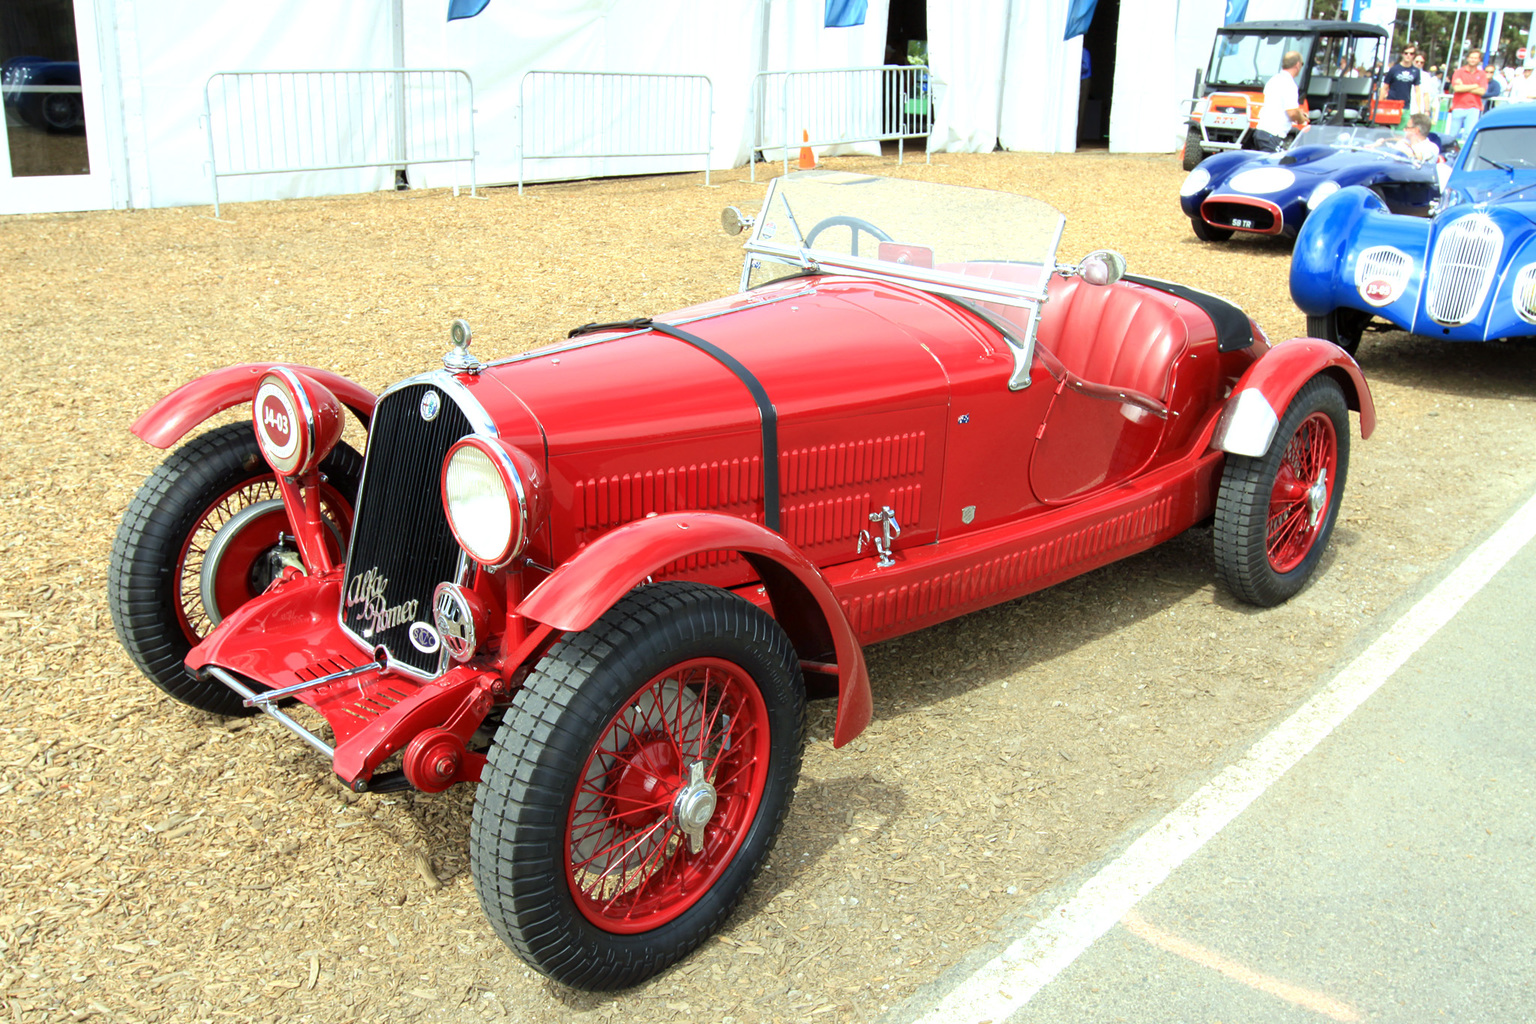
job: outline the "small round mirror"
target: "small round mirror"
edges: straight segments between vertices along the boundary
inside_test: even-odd
[[[721,224],[726,233],[733,236],[738,235],[744,230],[752,225],[753,219],[745,215],[738,209],[734,207],[726,207],[721,216]]]
[[[1087,283],[1098,286],[1108,285],[1120,280],[1126,273],[1126,260],[1120,253],[1110,250],[1095,250],[1084,257],[1077,269],[1079,276]]]

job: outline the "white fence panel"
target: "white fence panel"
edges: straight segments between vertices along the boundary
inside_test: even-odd
[[[713,83],[708,76],[604,72],[566,72],[533,70],[520,79],[518,113],[518,186],[521,194],[525,181],[524,160],[620,157],[700,156],[708,185],[713,109]]]
[[[898,162],[904,161],[904,140],[931,136],[933,117],[926,65],[888,65],[872,67],[769,72],[756,75],[751,93],[753,134],[752,181],[758,152],[782,147],[785,173],[790,155],[804,146],[826,146],[871,141],[898,141]]]
[[[216,218],[219,214],[218,181],[222,177],[379,167],[404,169],[413,164],[468,163],[471,195],[476,192],[473,85],[467,72],[460,69],[363,69],[355,70],[309,70],[214,73],[206,82],[204,111]]]

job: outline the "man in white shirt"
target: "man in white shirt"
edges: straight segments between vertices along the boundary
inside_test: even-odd
[[[1267,152],[1279,151],[1293,125],[1299,127],[1306,124],[1305,114],[1301,113],[1297,82],[1302,66],[1302,55],[1295,50],[1283,54],[1280,71],[1265,84],[1262,106],[1255,127],[1253,148]]]
[[[1533,70],[1532,66],[1526,66],[1516,74],[1506,93],[1509,103],[1529,102],[1536,99],[1536,77],[1533,77]]]

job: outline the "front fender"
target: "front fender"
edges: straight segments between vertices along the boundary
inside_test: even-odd
[[[1408,327],[1413,323],[1413,308],[1431,225],[1424,217],[1393,214],[1379,195],[1363,186],[1351,186],[1332,194],[1308,215],[1296,236],[1296,245],[1290,256],[1290,297],[1300,311],[1310,316],[1325,316],[1342,306],[1365,311]],[[1376,307],[1362,298],[1355,286],[1355,262],[1361,252],[1380,246],[1392,246],[1412,261],[1412,273],[1388,307]]]
[[[671,562],[703,551],[736,550],[753,567],[768,595],[772,612],[804,660],[818,660],[829,647],[835,652],[839,699],[833,745],[847,744],[867,726],[872,715],[872,696],[861,648],[832,590],[812,563],[780,535],[745,519],[708,512],[679,512],[637,520],[606,533],[561,565],[518,605],[516,613],[566,632],[585,630],[624,595]]]
[[[274,366],[284,366],[326,387],[356,415],[366,429],[378,398],[364,387],[332,372],[302,365],[279,363],[251,363],[235,365],[211,372],[186,383],[154,404],[133,423],[130,429],[138,437],[157,448],[168,449],[197,425],[219,412],[252,399],[259,379]]]
[[[1302,387],[1316,375],[1323,372],[1336,379],[1344,391],[1347,406],[1359,413],[1362,438],[1368,438],[1374,430],[1374,403],[1364,377],[1354,359],[1333,343],[1315,338],[1296,338],[1272,348],[1243,374],[1228,400],[1211,438],[1211,447],[1233,454],[1257,457],[1267,452],[1285,410]]]

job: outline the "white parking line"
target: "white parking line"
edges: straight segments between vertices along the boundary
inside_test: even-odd
[[[1259,741],[1245,755],[1156,824],[1038,924],[956,986],[915,1024],[975,1024],[982,1021],[1002,1022],[1026,1004],[1095,941],[1320,742],[1403,665],[1432,636],[1536,534],[1536,499],[1536,495],[1305,705]]]

